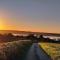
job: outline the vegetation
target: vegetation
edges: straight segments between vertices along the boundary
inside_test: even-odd
[[[39,46],[42,47],[45,52],[50,56],[51,56],[52,60],[60,60],[60,44],[54,43],[39,43]]]
[[[31,41],[14,41],[12,42],[0,43],[0,60],[25,60],[26,55],[30,46],[32,45]]]
[[[52,42],[55,45],[54,43],[60,43],[60,40],[59,41],[56,41],[54,39],[44,38],[43,35],[39,35],[38,37],[37,35],[34,34],[29,34],[27,36],[20,36],[20,35],[17,35],[16,36],[11,33],[8,33],[8,34],[0,34],[0,60],[25,60],[26,57],[26,55],[31,45],[32,45],[32,43],[37,43],[40,42],[42,43],[45,42],[46,45],[43,44],[41,44],[42,47],[44,50],[47,50],[47,53],[50,55],[51,53],[50,52],[53,51],[52,49],[51,51],[49,50],[49,47],[55,47],[54,49],[56,48],[57,49],[57,47],[56,46],[50,45]],[[50,44],[46,44],[47,42],[50,43]],[[48,47],[46,48],[46,46]],[[51,55],[52,57],[53,55]],[[53,49],[53,48],[50,48]],[[2,43],[3,42],[3,43]],[[57,45],[58,46],[58,45]],[[60,46],[60,45],[59,45]],[[60,49],[60,48],[59,48]],[[50,52],[49,52],[50,51]],[[54,53],[55,54],[55,53]]]
[[[27,36],[23,36],[17,35],[16,36],[11,33],[7,33],[9,34],[2,34],[4,35],[0,34],[0,42],[9,42],[13,41],[26,40],[31,40],[31,42],[43,42],[56,43],[60,43],[60,40],[56,41],[55,39],[44,38],[43,35],[40,35],[38,36],[34,34],[28,34]]]

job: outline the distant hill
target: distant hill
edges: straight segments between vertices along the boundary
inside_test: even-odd
[[[0,30],[0,34],[10,33],[19,34],[33,34],[42,35],[40,34],[47,36],[60,36],[60,32],[59,34],[57,33],[48,33],[40,32],[36,32],[26,31],[22,31],[10,30]]]
[[[1,35],[2,34],[9,33],[19,34],[22,33],[28,33],[24,31],[20,31],[12,30],[0,30]]]

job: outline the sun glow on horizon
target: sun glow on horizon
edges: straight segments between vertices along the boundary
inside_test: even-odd
[[[19,19],[13,19],[14,18],[8,17],[8,13],[6,12],[5,13],[2,13],[0,14],[0,30],[18,30],[18,31],[32,31],[32,32],[48,32],[48,33],[59,33],[59,31],[57,29],[54,28],[54,26],[51,27],[52,26],[48,27],[47,25],[46,26],[43,24],[43,27],[42,24],[38,26],[38,25],[32,24],[32,25],[31,24],[28,24],[28,22],[27,21],[25,22],[25,21],[19,21],[17,22],[17,20],[19,20],[20,19],[20,20],[25,20],[25,19],[21,19],[20,17]],[[27,18],[26,16],[25,18]],[[14,21],[14,20],[16,20]],[[6,15],[5,14],[6,14]],[[27,23],[26,22],[27,22]],[[34,23],[34,22],[33,23]]]
[[[0,18],[0,30],[1,30],[5,29],[4,22],[2,18]]]

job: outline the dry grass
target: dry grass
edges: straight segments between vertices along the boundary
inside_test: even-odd
[[[24,57],[27,52],[27,51],[31,45],[32,44],[31,41],[12,41],[14,42],[1,43],[0,44],[0,60],[23,60]]]
[[[60,44],[54,43],[39,43],[40,46],[44,49],[47,54],[51,56],[52,60],[60,60]]]

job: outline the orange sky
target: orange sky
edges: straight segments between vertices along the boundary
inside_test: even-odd
[[[54,27],[50,29],[49,27],[44,27],[46,28],[40,27],[40,28],[28,26],[29,27],[25,26],[23,26],[19,27],[21,26],[12,25],[8,25],[4,24],[4,22],[1,23],[0,21],[0,30],[18,30],[23,31],[27,31],[40,32],[45,32],[54,33],[59,33],[59,30],[55,29]],[[56,31],[57,31],[58,32],[56,32]]]
[[[7,18],[4,18],[3,16],[1,17],[0,18],[0,30],[14,30],[27,31],[40,32],[44,32],[55,33],[59,33],[60,30],[57,30],[58,27],[54,28],[56,27],[50,25],[50,27],[42,25],[44,26],[39,25],[41,26],[37,25],[34,25],[34,26],[26,24],[25,24],[22,22],[21,21],[19,25],[19,23],[15,24],[13,24],[14,22],[13,23],[12,21],[12,25],[10,21],[10,24]],[[9,18],[9,20],[10,20],[10,19]]]
[[[32,0],[24,2],[23,1],[17,2],[19,1],[13,1],[9,0],[11,1],[0,1],[0,8],[1,6],[0,11],[0,30],[15,30],[26,31],[41,32],[57,33],[60,33],[60,4],[57,0],[57,2],[51,2],[53,1],[47,2],[46,3],[44,2],[40,3],[42,2],[36,2],[32,1],[34,2],[30,1]]]

